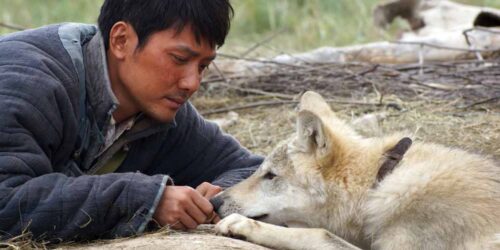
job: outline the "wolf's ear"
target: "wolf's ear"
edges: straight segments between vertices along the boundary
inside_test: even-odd
[[[321,155],[327,154],[330,149],[329,136],[325,129],[321,116],[331,113],[331,109],[322,96],[315,92],[311,91],[307,91],[301,96],[299,111],[297,119],[297,137],[296,145],[304,152],[315,152],[315,151]]]
[[[301,97],[299,110],[307,110],[312,111],[316,113],[327,113],[331,112],[330,106],[328,104],[323,98],[321,95],[315,92],[311,91],[307,91]]]
[[[316,114],[308,110],[302,110],[298,113],[297,124],[297,135],[296,146],[303,152],[307,152],[316,153],[320,156],[326,156],[330,152],[331,148],[330,136],[325,129],[323,122]]]

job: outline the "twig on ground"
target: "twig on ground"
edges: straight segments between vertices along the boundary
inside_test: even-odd
[[[472,103],[471,104],[459,107],[457,108],[462,109],[467,109],[477,105],[483,104],[497,100],[500,100],[500,96],[497,96],[493,97],[482,100]]]
[[[263,91],[258,89],[248,88],[244,88],[240,87],[225,83],[218,83],[228,88],[247,93],[251,93],[261,95],[272,97],[275,97],[287,99],[294,99],[295,97],[294,95],[290,95],[278,93]]]
[[[352,73],[351,71],[351,75],[348,76],[343,78],[342,80],[349,80],[355,78],[359,76],[364,76],[365,74],[373,72],[377,70],[380,65],[378,64],[376,64],[374,65],[368,69],[362,71],[358,73]]]
[[[202,115],[208,115],[227,112],[230,111],[245,109],[258,107],[261,106],[285,105],[293,104],[297,104],[300,102],[296,100],[284,100],[282,101],[268,101],[258,102],[241,105],[234,106],[225,108],[214,109],[201,112]],[[330,100],[326,100],[326,102],[331,103],[343,104],[356,105],[368,105],[379,106],[380,104],[381,103],[362,102],[352,101]]]

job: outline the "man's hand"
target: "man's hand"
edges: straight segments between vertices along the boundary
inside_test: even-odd
[[[207,223],[209,219],[213,221],[214,214],[213,207],[207,198],[203,197],[204,195],[192,188],[187,186],[166,186],[162,197],[153,217],[161,226],[169,225],[173,229],[178,229],[182,230],[191,229],[195,229],[200,224]],[[203,194],[213,194],[213,188],[202,189],[207,191]]]
[[[217,194],[221,192],[222,190],[221,186],[211,185],[213,184],[206,182],[201,183],[196,189],[200,194],[208,200],[209,200]],[[220,217],[213,211],[211,216],[209,217],[205,223],[217,223],[220,221]]]

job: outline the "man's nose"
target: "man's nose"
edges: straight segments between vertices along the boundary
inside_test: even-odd
[[[185,76],[179,81],[179,88],[187,91],[192,94],[192,93],[196,92],[199,88],[201,80],[201,76],[200,74],[196,72],[197,73],[192,73]]]

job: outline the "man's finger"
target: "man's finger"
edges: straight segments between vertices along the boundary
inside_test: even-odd
[[[218,223],[221,219],[217,214],[216,215],[212,221],[213,225],[214,224]]]
[[[209,188],[203,196],[207,199],[210,199],[222,191],[222,188],[218,186],[214,186],[211,188]]]
[[[199,185],[196,189],[201,195],[208,199],[212,198],[213,196],[222,191],[222,188],[219,186],[217,186],[207,182],[203,182],[203,183]]]
[[[206,216],[210,216],[213,211],[213,207],[209,200],[205,198],[199,193],[195,193],[192,198],[193,198],[194,205],[196,205],[205,215]]]
[[[193,203],[192,203],[188,205],[186,209],[189,216],[197,222],[197,224],[201,224],[206,222],[207,216],[200,208]]]
[[[207,192],[208,188],[206,184],[206,182],[205,182],[201,183],[201,184],[197,186],[195,190],[202,195],[203,195],[204,197]]]
[[[181,215],[180,221],[183,225],[185,228],[190,229],[195,229],[198,225],[198,223],[186,213],[185,215],[184,213],[182,217]]]
[[[208,219],[207,217],[207,222],[206,220],[205,224],[214,224],[218,222],[219,220],[220,222],[220,218],[217,213],[213,212],[211,216]]]
[[[197,186],[195,190],[199,192],[202,196],[206,196],[204,195],[208,192],[210,185],[208,182],[203,182],[203,183]]]

